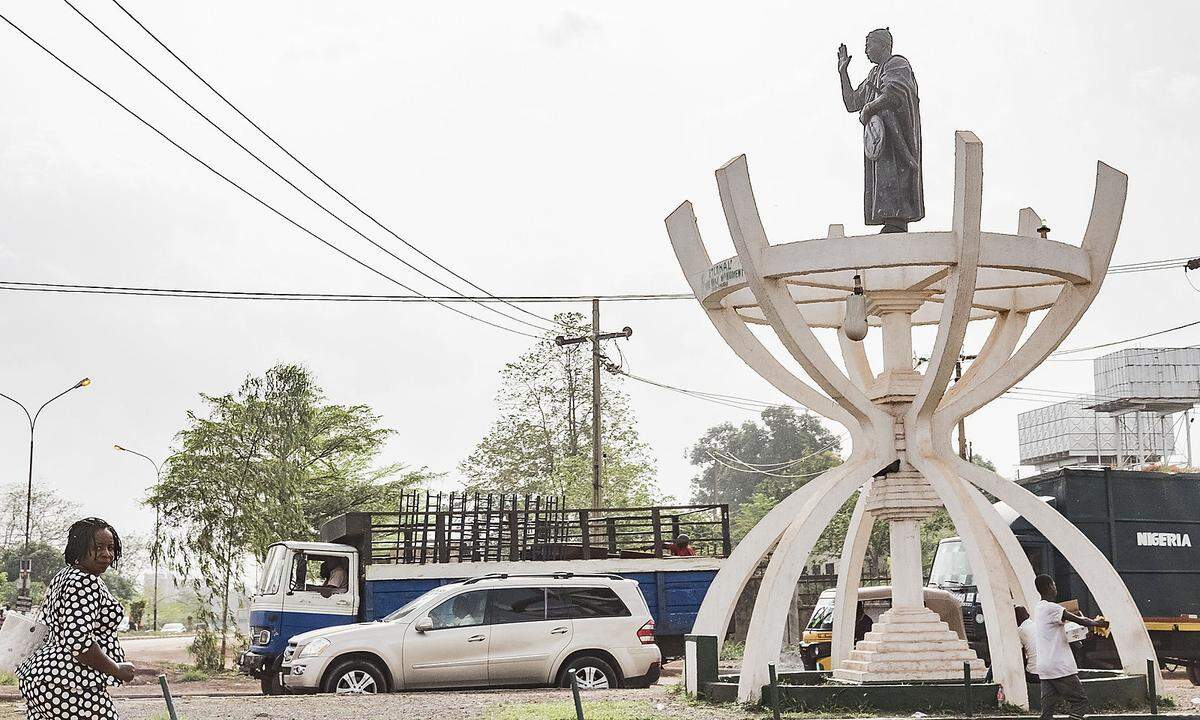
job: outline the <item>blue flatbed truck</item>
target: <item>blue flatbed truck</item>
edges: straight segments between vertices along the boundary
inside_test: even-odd
[[[237,661],[242,672],[259,678],[264,695],[281,693],[278,671],[290,637],[324,627],[378,620],[439,585],[485,575],[572,574],[615,573],[638,582],[655,622],[655,638],[665,658],[683,655],[683,636],[689,632],[708,588],[730,550],[726,505],[626,508],[607,510],[525,510],[514,497],[510,506],[491,510],[455,511],[455,500],[430,513],[350,513],[333,519],[321,529],[322,542],[284,541],[270,546],[250,603],[250,646]],[[673,556],[670,543],[682,533],[694,538],[695,556]]]

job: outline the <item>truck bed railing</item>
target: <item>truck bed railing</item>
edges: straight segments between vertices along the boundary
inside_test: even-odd
[[[731,549],[728,506],[723,504],[652,506],[648,507],[564,509],[556,502],[545,502],[524,495],[487,496],[487,502],[473,502],[470,494],[451,497],[448,502],[425,503],[426,508],[417,511],[352,513],[331,520],[322,530],[322,539],[358,546],[365,564],[405,564],[622,558],[659,558],[673,555],[669,545],[680,534],[687,534],[697,556],[727,557]]]

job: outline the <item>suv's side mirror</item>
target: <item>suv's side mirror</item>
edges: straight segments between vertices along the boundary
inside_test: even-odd
[[[432,620],[429,616],[425,616],[416,621],[414,625],[414,630],[419,633],[424,633],[433,629],[434,627]]]

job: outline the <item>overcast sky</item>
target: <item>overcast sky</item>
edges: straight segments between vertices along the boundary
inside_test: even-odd
[[[1195,254],[1195,179],[1200,83],[1195,61],[1196,3],[1160,3],[1137,9],[1128,2],[878,3],[231,2],[177,3],[123,0],[135,15],[291,150],[420,248],[494,293],[516,295],[686,291],[661,221],[681,200],[692,199],[713,257],[733,255],[712,172],[730,158],[746,152],[767,229],[775,243],[822,236],[830,222],[863,232],[860,126],[841,106],[835,56],[838,42],[849,45],[855,82],[869,69],[861,47],[867,31],[886,24],[915,69],[921,96],[927,217],[913,229],[946,229],[950,221],[954,129],[973,129],[985,143],[984,228],[1014,232],[1019,208],[1031,205],[1049,221],[1054,239],[1077,243],[1088,215],[1098,158],[1131,175],[1129,197],[1115,264]],[[202,392],[221,393],[278,362],[303,362],[335,402],[370,404],[396,432],[385,459],[450,473],[487,429],[501,366],[530,342],[429,305],[255,303],[2,292],[0,390],[34,405],[87,375],[94,385],[57,401],[39,420],[36,476],[122,529],[148,531],[153,515],[137,503],[153,479],[149,465],[111,449],[114,441],[162,458]],[[8,27],[0,24],[0,169],[0,280],[278,291],[403,293],[323,246],[227,186],[98,94]],[[182,107],[59,1],[1,3],[3,13],[183,144],[347,250],[428,294],[441,291],[323,216]],[[635,373],[685,387],[770,400],[784,399],[738,361],[691,301],[606,304],[604,329],[635,328],[624,349]],[[1089,345],[1196,320],[1199,296],[1176,271],[1113,276],[1065,346]],[[661,489],[686,499],[692,470],[683,453],[709,426],[754,415],[629,383],[640,431],[657,456]],[[194,102],[299,182],[303,176],[150,41],[107,0],[76,0],[81,8]],[[967,420],[974,447],[1010,475],[1017,461],[1016,414],[1040,403],[1002,398]],[[18,408],[0,405],[0,479],[24,481],[27,434]],[[1091,364],[1062,361],[1039,369],[1024,386],[1090,392]],[[1153,341],[1168,346],[1200,343],[1196,328]],[[986,322],[970,334],[967,351],[979,348]],[[412,253],[376,232],[395,253]]]

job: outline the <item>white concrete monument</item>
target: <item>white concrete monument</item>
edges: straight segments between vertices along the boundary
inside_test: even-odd
[[[957,132],[953,216],[950,230],[843,237],[842,225],[830,225],[829,237],[770,245],[756,206],[744,155],[715,172],[720,196],[737,255],[713,264],[701,238],[691,203],[686,201],[665,220],[676,255],[698,301],[723,339],[751,368],[791,399],[846,427],[853,449],[845,462],[808,482],[769,512],[738,545],[708,591],[692,632],[724,639],[738,597],[761,561],[770,554],[751,617],[739,683],[741,701],[757,700],[767,680],[768,664],[779,660],[789,606],[802,569],[815,542],[839,508],[861,488],[839,565],[832,657],[835,678],[855,682],[961,679],[965,660],[981,676],[983,663],[923,603],[919,521],[944,504],[965,544],[983,605],[994,675],[1011,703],[1029,707],[1013,605],[1032,608],[1038,599],[1032,567],[1012,532],[981,491],[1005,501],[1039,530],[1077,570],[1108,619],[1125,673],[1142,675],[1155,652],[1134,601],[1110,563],[1083,533],[1023,487],[959,458],[949,444],[955,423],[1010,389],[1048,357],[1082,317],[1101,287],[1118,234],[1126,195],[1127,175],[1099,162],[1090,219],[1079,247],[1038,236],[1039,218],[1029,207],[1019,212],[1017,234],[981,232],[982,144],[972,132]],[[852,649],[859,579],[871,526],[875,519],[889,522],[894,606]],[[882,329],[882,369],[873,371],[862,343],[847,338],[847,304],[860,307],[863,297],[853,298],[860,280],[869,324]],[[970,321],[991,321],[991,331],[975,362],[952,388],[949,381]],[[767,325],[817,388],[791,371],[764,346],[747,324]],[[912,326],[937,325],[937,334],[923,373],[913,368]],[[836,329],[842,363],[839,367],[813,329]],[[1030,333],[1025,332],[1032,314],[1045,311]]]

